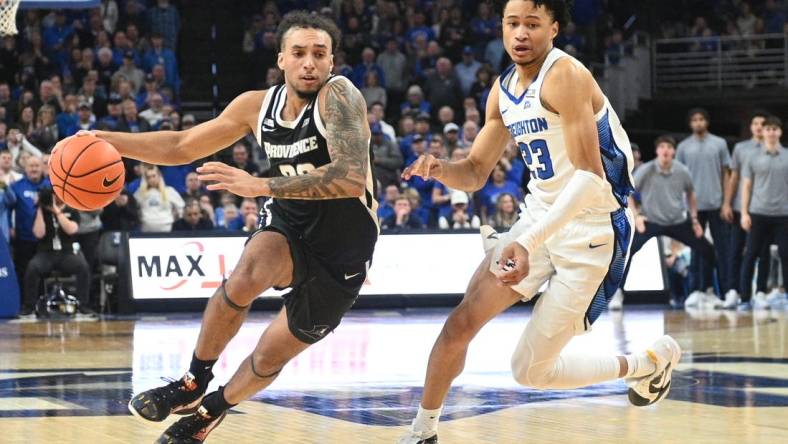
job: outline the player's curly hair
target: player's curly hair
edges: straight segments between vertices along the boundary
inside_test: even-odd
[[[337,26],[331,19],[319,14],[313,13],[303,10],[298,10],[287,13],[282,19],[277,29],[277,40],[281,49],[284,43],[283,39],[286,33],[292,28],[316,29],[325,31],[330,37],[332,41],[332,52],[336,52],[341,39],[341,32]]]
[[[536,7],[543,6],[549,12],[553,19],[558,22],[560,27],[562,28],[568,24],[571,20],[571,12],[574,2],[573,0],[528,0],[533,2]],[[502,11],[511,0],[502,0],[500,10]]]

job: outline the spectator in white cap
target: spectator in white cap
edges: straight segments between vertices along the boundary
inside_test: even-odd
[[[189,129],[190,128],[196,125],[196,120],[194,115],[192,114],[186,114],[182,117],[181,122],[181,126],[183,130]]]
[[[447,124],[443,128],[443,134],[445,141],[445,145],[450,155],[458,148],[466,148],[465,143],[459,139],[459,126],[452,122]]]
[[[458,190],[452,190],[450,194],[451,213],[449,217],[441,216],[439,219],[439,229],[477,229],[481,226],[479,217],[469,212],[469,198],[466,192]]]

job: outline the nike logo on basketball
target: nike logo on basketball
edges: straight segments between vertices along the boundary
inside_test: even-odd
[[[109,180],[105,177],[103,180],[103,185],[105,188],[109,188],[110,187],[115,183],[116,183],[121,176],[119,174],[117,177],[111,180]]]
[[[344,276],[345,280],[348,280],[353,278],[361,274],[360,272],[351,275],[345,274]]]
[[[598,244],[596,245],[589,243],[589,247],[590,249],[594,249],[603,246],[608,244],[606,243]]]

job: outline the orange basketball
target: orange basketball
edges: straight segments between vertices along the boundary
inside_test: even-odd
[[[89,211],[102,208],[114,200],[120,193],[123,188],[125,180],[125,170],[120,154],[110,143],[91,135],[73,136],[60,141],[53,150],[49,165],[50,177],[54,193],[70,207],[80,210]]]

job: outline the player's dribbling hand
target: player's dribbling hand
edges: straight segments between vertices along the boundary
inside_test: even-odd
[[[243,197],[257,197],[263,195],[267,195],[265,192],[265,180],[252,176],[244,170],[238,168],[232,167],[220,162],[207,162],[198,168],[197,167],[198,179],[202,181],[214,182],[206,186],[208,190],[226,190]]]
[[[504,248],[498,261],[496,275],[500,286],[511,286],[515,285],[524,279],[529,274],[529,251],[518,242],[512,242]]]
[[[433,178],[438,178],[442,173],[442,165],[441,161],[430,154],[426,154],[419,156],[420,157],[404,170],[401,176],[404,180],[408,180],[414,176],[418,176],[426,180]]]

